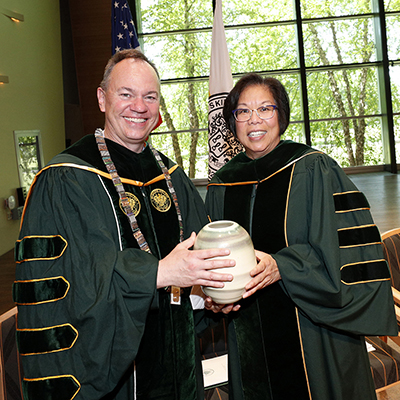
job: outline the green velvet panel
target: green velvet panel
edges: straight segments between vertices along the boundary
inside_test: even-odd
[[[140,203],[140,211],[136,218],[139,226],[153,254],[160,259],[166,256],[175,246],[179,241],[179,224],[176,210],[165,180],[162,176],[162,173],[148,145],[142,153],[135,153],[111,140],[105,139],[109,150],[113,155],[113,161],[121,179],[128,177],[132,180],[136,180],[141,185],[135,185],[123,182],[125,191],[135,195]],[[129,247],[138,248],[138,244],[133,236],[128,218],[123,212],[119,204],[119,198],[111,179],[102,178],[111,196],[121,228],[123,248]],[[76,156],[89,163],[99,170],[108,173],[95,144],[93,147],[94,135],[89,135],[82,140],[87,142],[87,146],[80,145],[70,147],[65,152]],[[171,201],[171,206],[167,212],[159,212],[150,202],[151,192],[155,189],[162,189]],[[168,169],[172,166],[166,157],[161,155],[162,160]],[[160,176],[161,180],[148,185],[145,184]],[[157,226],[157,235],[153,228]],[[158,240],[159,236],[164,240]]]
[[[369,209],[370,207],[369,203],[365,196],[362,192],[353,192],[349,193],[345,193],[339,194],[334,195],[334,199],[335,209],[336,212],[343,212],[358,209]]]
[[[298,331],[295,305],[285,293],[280,283],[274,283],[244,300],[240,300],[241,310],[237,313],[231,313],[230,320],[234,323],[240,364],[242,390],[246,399],[260,399],[260,392],[264,399],[309,399],[308,391]],[[249,231],[256,249],[269,253],[275,253],[286,246],[284,230],[286,204],[292,170],[292,166],[285,168],[275,175],[276,169],[281,168],[288,160],[284,158],[275,158],[271,160],[267,157],[250,161],[240,166],[242,170],[247,168],[247,175],[254,184],[237,185],[227,186],[225,193],[224,210],[224,218],[236,221]],[[260,181],[264,171],[270,179]],[[240,385],[236,381],[233,385]],[[283,347],[286,351],[282,352]]]
[[[364,227],[340,230],[338,231],[339,243],[340,247],[354,246],[358,246],[365,245],[373,243],[380,243],[381,241],[380,234],[376,226],[368,226]]]
[[[67,245],[66,241],[60,236],[53,236],[49,237],[45,236],[35,236],[33,237],[27,237],[16,243],[15,248],[15,261],[20,262],[28,260],[43,259],[52,259],[60,257],[65,249]]]
[[[18,330],[18,328],[16,333],[19,351],[22,355],[38,354],[51,352],[69,349],[72,346],[78,335],[76,331],[69,325],[64,325],[51,328],[47,328],[39,330]]]
[[[291,166],[258,185],[257,194],[254,204],[252,230],[252,235],[254,247],[258,250],[273,254],[286,247],[285,234],[285,221],[286,203],[288,194],[289,184],[293,166]]]
[[[341,280],[346,283],[350,284],[354,283],[371,281],[378,280],[390,279],[390,274],[386,262],[382,260],[383,261],[374,261],[366,263],[361,263],[353,264],[345,266],[341,269]]]
[[[245,399],[309,399],[306,377],[304,367],[294,304],[284,292],[281,285],[277,282],[258,292],[248,299],[241,301],[242,306],[240,312],[233,316],[240,360],[241,375]]]
[[[251,236],[251,219],[253,203],[251,202],[252,196],[254,189],[254,185],[242,185],[240,186],[227,186],[225,193],[224,218],[228,220],[232,220],[236,222],[240,225],[247,230],[247,231]],[[228,201],[232,199],[235,201]]]
[[[203,389],[196,379],[196,366],[201,361],[195,359],[195,345],[193,313],[189,299],[190,288],[184,288],[182,295],[182,305],[170,305],[170,294],[163,289],[158,289],[158,307],[151,308],[148,313],[143,335],[138,353],[135,359],[136,369],[135,379],[137,383],[136,400],[169,399],[199,399],[197,392]],[[121,179],[127,178],[138,181],[138,184],[123,181],[125,192],[135,195],[140,205],[140,210],[136,217],[139,226],[154,256],[160,259],[170,253],[179,241],[179,223],[176,210],[166,182],[158,165],[154,160],[154,156],[148,147],[141,153],[135,153],[116,143],[105,139]],[[122,236],[123,248],[139,248],[133,234],[129,221],[119,205],[119,197],[111,180],[101,177],[112,199]],[[70,148],[68,152],[85,160],[100,170],[106,171],[98,152],[83,154],[84,146]],[[159,188],[171,199],[171,207],[165,211],[155,208],[150,200],[152,191]],[[167,168],[172,166],[168,159],[160,155]],[[132,368],[121,381],[121,385],[133,372]],[[83,140],[93,141],[95,136]],[[201,365],[198,365],[197,370],[201,372]],[[113,398],[112,393],[106,399]],[[158,176],[162,179],[155,181]],[[93,144],[87,146],[92,149]]]
[[[40,380],[24,380],[22,383],[24,398],[31,400],[71,400],[76,394],[80,390],[80,386],[74,378],[69,376],[58,377]]]
[[[18,281],[13,284],[13,299],[18,304],[35,304],[58,300],[64,298],[68,290],[69,286],[67,282],[61,277],[35,281],[23,281],[25,282]]]
[[[234,163],[229,163],[225,165],[221,174],[217,173],[216,175],[225,183],[236,183],[240,182],[245,183],[251,181],[260,181],[268,177],[272,174],[284,167],[289,163],[297,159],[306,153],[310,151],[309,147],[302,144],[289,141],[285,141],[285,145],[278,146],[266,156],[253,160],[247,157],[244,152],[237,155]]]
[[[167,212],[161,212],[157,210],[150,204],[149,200],[151,191],[155,189],[160,189],[170,196],[165,180],[164,179],[146,187],[139,187],[125,183],[124,186],[127,193],[132,193],[137,197],[141,204],[141,208],[139,213],[136,217],[139,226],[153,254],[160,259],[166,256],[175,246],[179,241],[179,224],[175,207],[171,199],[172,204],[170,208]],[[114,203],[114,207],[120,224],[122,235],[123,246],[131,248],[139,248],[136,240],[133,236],[131,227],[128,219],[119,206],[119,198],[111,181],[107,179],[103,180],[109,191]],[[159,236],[164,239],[162,241],[158,240]],[[155,233],[154,226],[158,227]]]
[[[162,288],[159,292],[159,309],[153,309],[149,311],[144,334],[138,354],[135,362],[141,367],[137,369],[137,381],[142,383],[137,389],[136,400],[163,399],[195,399],[197,389],[195,375],[196,368],[195,351],[195,341],[192,333],[194,328],[190,301],[183,301],[180,306],[170,304],[170,294]],[[186,299],[190,293],[190,289],[186,289],[181,296]]]

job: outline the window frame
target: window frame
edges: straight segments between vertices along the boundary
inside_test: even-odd
[[[270,26],[291,25],[295,26],[298,64],[296,68],[277,70],[264,70],[255,72],[271,75],[298,74],[300,81],[301,110],[302,120],[290,121],[294,124],[302,124],[305,141],[308,145],[313,146],[311,123],[319,122],[371,117],[377,117],[381,119],[382,149],[385,169],[393,173],[397,173],[397,167],[395,143],[394,117],[400,115],[400,113],[393,113],[389,68],[396,65],[400,65],[400,59],[394,60],[388,58],[388,49],[386,29],[386,16],[400,15],[400,11],[391,11],[385,12],[384,5],[384,0],[371,0],[371,6],[372,12],[362,14],[342,15],[328,17],[302,18],[301,11],[301,0],[294,0],[294,20],[270,21],[261,23],[232,25],[226,25],[225,30]],[[354,69],[356,68],[375,68],[377,72],[377,80],[380,108],[380,113],[362,116],[337,117],[316,119],[310,119],[308,99],[307,76],[309,72],[318,72],[338,70]],[[359,19],[360,18],[371,18],[373,23],[375,48],[377,61],[362,63],[334,64],[327,66],[322,65],[309,67],[306,66],[304,48],[303,25],[310,23],[341,20]],[[143,44],[145,37],[169,35],[179,33],[188,33],[212,31],[212,27],[174,31],[142,33],[140,18],[140,0],[130,0],[130,4],[137,28],[139,41]],[[209,76],[196,76],[184,78],[161,79],[161,85],[208,80]],[[191,131],[189,129],[173,131],[158,131],[153,134],[171,134]],[[232,74],[235,80],[246,74],[246,72]],[[196,131],[205,132],[208,128],[201,128]],[[351,168],[366,168],[364,166]]]

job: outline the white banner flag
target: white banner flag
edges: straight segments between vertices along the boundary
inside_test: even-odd
[[[216,0],[216,5],[214,15],[212,34],[211,56],[209,86],[209,117],[208,133],[209,147],[209,162],[208,179],[210,180],[216,171],[220,168],[235,155],[241,151],[242,147],[227,128],[222,113],[224,102],[229,92],[233,86],[233,82],[229,57],[222,15],[222,0]]]

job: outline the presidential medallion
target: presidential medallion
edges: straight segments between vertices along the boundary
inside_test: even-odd
[[[135,216],[136,217],[139,213],[141,209],[141,205],[138,198],[133,194],[128,192],[126,192],[126,195],[129,201],[129,204]],[[119,206],[126,216],[127,215],[124,209],[120,198],[119,202]]]
[[[166,212],[170,209],[171,205],[171,200],[167,193],[164,190],[160,189],[155,189],[150,193],[150,197],[151,203],[156,210],[160,212]]]

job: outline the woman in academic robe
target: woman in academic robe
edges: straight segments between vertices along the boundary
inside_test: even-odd
[[[208,187],[206,205],[212,220],[233,220],[243,226],[252,237],[258,261],[242,300],[236,304],[222,305],[213,303],[210,298],[206,298],[206,308],[228,315],[229,370],[230,400],[251,400],[264,399],[365,400],[376,399],[364,335],[398,335],[390,286],[390,274],[382,252],[380,234],[372,219],[367,199],[354,185],[334,160],[322,152],[300,143],[282,139],[290,118],[289,98],[284,87],[278,80],[251,73],[241,78],[225,100],[224,115],[228,127],[244,147],[244,152],[238,154],[215,174]]]

